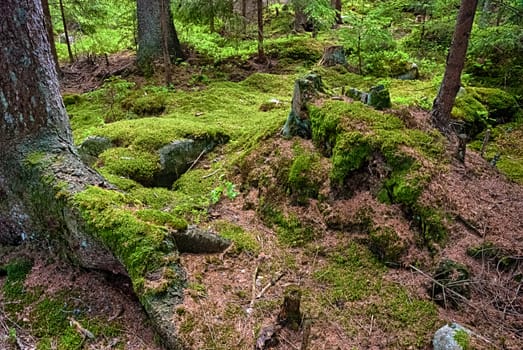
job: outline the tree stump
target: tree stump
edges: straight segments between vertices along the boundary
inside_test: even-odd
[[[325,48],[322,58],[318,64],[322,66],[327,66],[327,67],[339,65],[347,66],[346,53],[343,46],[330,46]]]
[[[278,315],[277,320],[280,325],[285,326],[291,329],[296,331],[300,326],[302,322],[302,315],[300,311],[300,306],[302,293],[300,288],[295,285],[291,285],[286,288],[284,294],[284,299]]]
[[[306,106],[307,102],[320,92],[324,91],[321,76],[311,73],[302,78],[296,80],[294,87],[294,91],[292,101],[291,111],[281,132],[285,138],[290,138],[294,136],[299,136],[305,138],[311,138],[312,134],[310,122]]]

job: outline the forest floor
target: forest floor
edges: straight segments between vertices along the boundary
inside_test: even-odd
[[[187,272],[188,282],[184,303],[178,309],[176,322],[179,326],[180,336],[191,349],[252,349],[261,331],[275,324],[287,286],[299,286],[302,294],[303,328],[278,330],[279,342],[270,349],[430,349],[433,332],[448,322],[458,322],[474,332],[472,348],[481,349],[521,349],[523,345],[523,293],[521,286],[523,251],[523,187],[509,180],[475,152],[469,150],[464,164],[454,160],[433,178],[422,196],[425,203],[440,203],[452,217],[447,220],[449,236],[444,247],[437,247],[436,255],[411,243],[403,265],[387,268],[373,257],[360,234],[331,228],[324,212],[337,212],[348,215],[365,205],[373,206],[375,218],[387,217],[400,236],[412,241],[412,223],[400,216],[398,207],[383,205],[374,200],[370,190],[362,187],[350,198],[328,200],[327,207],[317,200],[309,200],[306,206],[285,205],[315,225],[314,238],[305,245],[283,245],[277,228],[258,217],[259,190],[243,186],[241,171],[236,171],[234,181],[244,189],[235,199],[225,198],[209,208],[208,221],[201,224],[214,228],[235,226],[250,234],[245,247],[236,243],[222,254],[210,255],[182,254],[181,261]],[[0,249],[0,266],[12,261],[27,259],[32,260],[32,267],[23,280],[22,290],[31,290],[32,299],[19,307],[11,305],[6,286],[18,288],[17,282],[8,280],[6,271],[0,269],[0,349],[34,349],[38,339],[48,339],[41,349],[160,349],[145,314],[130,288],[129,281],[97,271],[87,271],[74,267],[45,250],[23,245],[18,247]],[[122,74],[129,79],[142,80],[132,74],[132,55],[124,53],[96,63],[82,62],[64,67],[63,91],[80,93],[97,89],[108,76]],[[428,293],[432,285],[432,272],[420,269],[444,258],[466,265],[470,272],[470,296],[456,306],[433,304]],[[270,71],[278,68],[248,64],[228,72],[239,80],[257,71]],[[295,143],[273,135],[266,140],[267,148],[291,153]],[[176,68],[177,88],[189,88],[194,69]],[[408,112],[419,126],[428,124],[428,113],[411,108]],[[277,155],[260,152],[252,155],[268,164],[277,163]],[[58,323],[40,315],[57,311],[60,317]],[[71,330],[74,346],[66,347],[65,329]],[[470,253],[472,247],[487,247],[473,258]],[[47,300],[52,309],[41,309],[42,302]],[[309,141],[300,141],[303,148],[312,147]],[[94,340],[85,334],[85,329],[95,333]],[[203,160],[196,168],[210,167]],[[9,318],[5,308],[17,319]]]

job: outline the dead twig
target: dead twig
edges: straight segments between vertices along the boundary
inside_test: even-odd
[[[256,299],[258,299],[262,298],[265,293],[270,287],[275,285],[285,274],[285,272],[280,272],[282,273],[277,274],[277,276],[270,281],[256,296]]]
[[[202,150],[198,157],[194,160],[189,168],[188,168],[187,172],[188,172],[195,166],[206,151],[206,149],[205,149],[203,150]]]
[[[72,317],[68,317],[68,319],[70,323],[70,325],[74,327],[78,333],[84,337],[84,338],[95,339],[95,338],[94,334],[87,329],[82,326],[79,322]]]

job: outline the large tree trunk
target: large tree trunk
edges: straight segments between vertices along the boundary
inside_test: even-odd
[[[167,32],[169,55],[173,63],[180,59],[185,58],[174,26],[172,18],[172,14],[169,0],[137,0],[138,39],[137,62],[139,68],[145,73],[150,73],[153,60],[163,57],[163,48],[161,24],[161,1],[167,11],[168,23]]]
[[[449,135],[451,131],[449,126],[451,113],[460,84],[461,73],[464,67],[467,49],[473,23],[478,0],[462,0],[458,15],[452,42],[447,58],[447,64],[442,83],[437,96],[434,102],[431,116],[433,124],[444,133]]]
[[[166,228],[159,229],[132,217],[132,213],[118,208],[117,198],[125,199],[125,194],[112,190],[100,175],[83,164],[72,145],[72,137],[67,115],[61,98],[55,69],[44,24],[41,0],[3,0],[1,4],[2,18],[0,25],[0,152],[0,244],[13,244],[26,240],[36,244],[43,238],[59,253],[66,253],[72,260],[84,267],[105,270],[129,276],[137,295],[169,349],[178,349],[182,347],[176,337],[174,318],[175,306],[182,301],[184,274],[179,265],[174,232]]]

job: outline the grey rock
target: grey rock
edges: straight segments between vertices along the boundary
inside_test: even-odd
[[[96,136],[90,136],[86,138],[78,148],[78,152],[82,160],[86,164],[91,165],[95,163],[96,159],[101,153],[110,148],[114,146],[110,139],[104,137]]]
[[[434,336],[433,341],[433,350],[465,350],[456,338],[456,334],[462,333],[469,337],[471,333],[471,331],[456,323],[452,323],[452,324],[444,326],[437,330]]]

